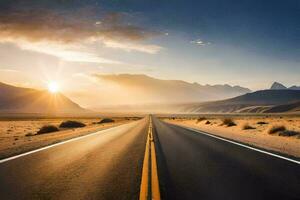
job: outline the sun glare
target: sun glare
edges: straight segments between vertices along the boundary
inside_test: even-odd
[[[59,92],[59,88],[60,90],[58,83],[54,82],[50,82],[49,84],[48,82],[48,89],[51,93],[55,93]]]

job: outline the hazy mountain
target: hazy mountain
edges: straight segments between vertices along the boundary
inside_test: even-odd
[[[279,90],[286,89],[288,88],[283,85],[283,84],[276,82],[274,82],[271,87],[270,89],[273,90]]]
[[[72,101],[63,95],[58,93],[56,94],[52,94],[47,91],[43,91],[27,88],[16,87],[6,84],[0,82],[0,112],[5,113],[47,113],[52,114],[63,113],[79,113],[86,112],[86,110],[82,108],[77,104]]]
[[[287,112],[300,112],[300,101],[297,101],[299,102],[284,104],[276,106],[273,106],[265,111],[266,112],[270,113]]]
[[[294,86],[296,85],[289,87],[287,87],[280,83],[276,82],[274,82],[271,87],[270,89],[273,90],[280,90],[285,89],[296,90],[300,90],[300,86]]]
[[[163,80],[154,78],[144,75],[121,74],[119,75],[95,75],[100,81],[105,81],[107,86],[111,84],[118,85],[127,94],[128,98],[133,97],[135,98],[132,101],[138,104],[157,103],[177,103],[196,102],[200,102],[212,100],[218,100],[232,97],[251,92],[249,89],[238,86],[222,85],[201,85],[197,83],[189,83],[184,81],[176,80]],[[126,99],[124,99],[124,104],[126,104]]]
[[[294,86],[296,85],[292,86],[288,89],[296,90],[300,90],[300,86]]]
[[[205,113],[223,113],[227,112],[232,113],[232,112],[239,113],[253,113],[282,112],[286,112],[297,111],[297,106],[299,106],[300,98],[300,90],[289,90],[285,89],[283,90],[266,90],[258,91],[250,93],[226,100],[210,102],[194,104],[184,105],[181,106],[180,112]]]

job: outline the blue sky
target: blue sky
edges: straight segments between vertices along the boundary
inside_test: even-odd
[[[2,0],[0,6],[0,57],[1,81],[37,87],[43,87],[44,74],[47,74],[47,79],[58,79],[65,84],[66,90],[73,90],[68,82],[74,82],[73,77],[84,77],[90,81],[89,75],[97,73],[141,73],[165,79],[179,79],[202,84],[225,84],[240,85],[254,90],[267,88],[274,81],[278,81],[288,85],[300,85],[300,0],[294,0],[205,0],[88,0],[84,1],[74,0],[30,0],[26,1],[18,0],[14,1]],[[82,86],[92,84],[82,82]]]

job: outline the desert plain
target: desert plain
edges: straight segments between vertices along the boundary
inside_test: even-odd
[[[296,115],[229,115],[207,115],[191,116],[187,115],[183,116],[162,117],[165,122],[195,129],[243,143],[285,155],[293,157],[300,158],[300,116]],[[234,122],[230,125],[225,125],[224,120]]]
[[[15,119],[2,117],[0,120],[0,158],[4,158],[16,155],[25,152],[56,143],[66,140],[102,130],[110,128],[130,122],[139,118],[123,117],[117,117],[111,118],[115,122],[103,123],[97,123],[101,121],[101,118],[31,118],[27,117],[23,118],[17,118]],[[59,126],[62,122],[68,121],[68,120],[81,122],[87,126],[80,128],[59,128]],[[41,134],[36,134],[43,126],[47,126],[49,125],[58,127],[59,131],[49,133]]]

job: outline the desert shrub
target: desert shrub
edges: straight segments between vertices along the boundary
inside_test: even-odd
[[[258,125],[264,125],[269,123],[262,121],[257,122]]]
[[[46,125],[42,127],[41,127],[39,131],[38,130],[37,134],[43,134],[48,133],[60,131],[59,130],[56,126],[52,125]]]
[[[205,121],[207,122],[204,124],[208,125],[212,123],[210,121]]]
[[[61,128],[77,128],[83,127],[87,126],[83,123],[78,121],[71,121],[70,120],[62,122],[59,126]]]
[[[32,133],[27,133],[25,136],[27,137],[36,135]]]
[[[280,132],[282,132],[286,130],[285,126],[274,126],[272,127],[271,127],[269,131],[268,130],[269,134],[274,134]]]
[[[105,118],[103,119],[99,122],[99,124],[106,123],[111,123],[116,121],[110,118]]]
[[[227,118],[223,120],[223,124],[221,125],[226,125],[227,127],[236,126],[236,124],[232,119],[228,118]]]
[[[246,123],[243,127],[243,131],[244,130],[256,129],[256,128],[251,126],[247,124]]]
[[[197,119],[197,123],[201,122],[202,121],[206,120],[206,118],[204,117],[200,117]]]
[[[279,136],[292,136],[299,135],[300,133],[296,131],[286,130],[281,132],[280,131]]]

